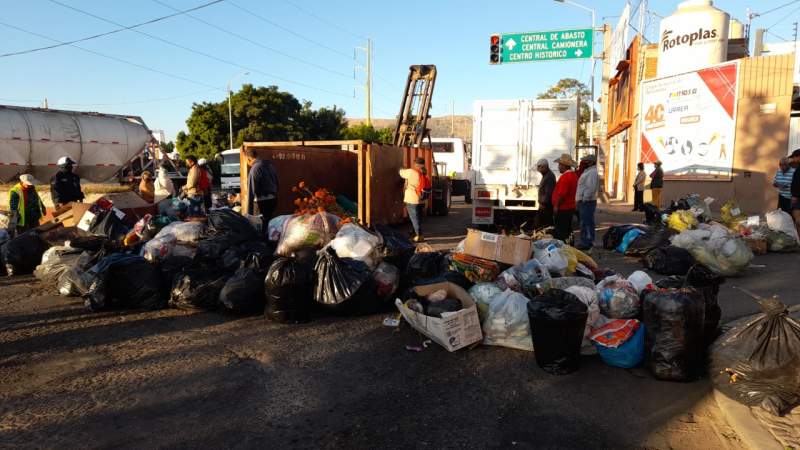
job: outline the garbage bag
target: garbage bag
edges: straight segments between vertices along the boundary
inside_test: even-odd
[[[578,263],[576,266],[574,276],[579,277],[585,278],[593,282],[595,281],[595,274],[593,270],[582,264]]]
[[[624,252],[626,256],[643,256],[651,250],[655,248],[665,247],[670,245],[670,238],[676,233],[668,228],[658,228],[646,231],[645,233],[639,236],[627,246]]]
[[[461,273],[451,270],[447,270],[442,274],[434,278],[419,279],[414,286],[418,286],[434,284],[444,282],[449,282],[457,285],[467,291],[475,285]]]
[[[329,244],[340,258],[350,258],[362,261],[371,269],[375,269],[382,259],[378,249],[381,245],[381,241],[380,237],[370,232],[364,228],[354,223],[347,223],[342,226],[337,233],[335,238]]]
[[[226,282],[228,277],[226,274],[221,274],[218,269],[212,268],[186,268],[175,277],[173,282],[168,306],[179,309],[216,309],[219,305],[219,299],[220,293]]]
[[[450,269],[461,273],[473,283],[488,282],[494,281],[500,272],[500,266],[495,262],[479,258],[462,253],[453,253],[451,257]]]
[[[32,273],[36,267],[42,260],[42,256],[49,246],[39,235],[36,230],[31,230],[21,234],[16,237],[5,242],[0,249],[0,255],[7,274],[9,276],[28,274]]]
[[[279,241],[286,223],[294,216],[290,215],[281,215],[271,219],[268,223],[268,232],[267,236],[270,241]]]
[[[704,342],[706,347],[714,342],[719,333],[719,324],[721,317],[721,309],[718,303],[718,297],[720,286],[724,281],[724,278],[715,274],[705,267],[700,265],[696,265],[691,268],[685,276],[673,276],[662,279],[655,283],[656,287],[663,289],[692,288],[696,290],[702,295],[704,302],[704,309],[703,330]]]
[[[641,235],[645,234],[645,231],[637,228],[633,228],[628,231],[625,234],[622,238],[619,244],[615,249],[618,253],[625,253],[629,245],[637,239]]]
[[[114,209],[110,209],[99,212],[92,220],[87,231],[91,234],[95,235],[104,236],[115,242],[121,242],[130,230],[117,215],[116,211]]]
[[[35,269],[33,273],[38,280],[50,282],[56,282],[65,271],[74,266],[84,267],[91,259],[91,255],[83,250],[65,246],[50,247],[43,255],[41,263]]]
[[[316,287],[314,291],[314,297],[317,303],[334,311],[353,314],[368,314],[376,311],[384,304],[376,298],[376,286],[370,270],[364,262],[348,258],[339,258],[331,248],[327,247],[320,252],[320,257],[315,267],[316,277]]]
[[[625,368],[632,368],[640,364],[644,358],[645,352],[645,332],[644,327],[637,319],[616,319],[595,330],[591,338],[595,343],[598,353],[603,361],[610,366]]]
[[[90,310],[95,311],[118,309],[159,309],[165,307],[166,303],[159,293],[160,280],[156,268],[141,257],[116,253],[105,257],[87,271],[94,279],[89,287],[85,304]]]
[[[767,234],[768,251],[773,252],[795,252],[800,250],[800,246],[795,238],[781,231],[770,230]]]
[[[281,323],[296,323],[309,321],[313,300],[315,280],[313,268],[292,258],[279,257],[271,265],[264,282],[264,291],[266,295],[267,304],[265,314],[269,320]]]
[[[763,312],[740,321],[718,339],[711,349],[710,368],[711,378],[715,387],[729,397],[743,404],[751,406],[760,406],[775,416],[783,416],[800,403],[800,314],[789,315],[785,305],[774,299],[764,299],[759,302]]]
[[[504,291],[494,282],[481,282],[476,284],[468,290],[469,295],[473,298],[476,304],[481,323],[484,322],[488,314],[489,308],[495,296],[496,296]]]
[[[663,226],[662,213],[657,206],[651,203],[644,204],[645,222],[648,225],[658,227]]]
[[[398,268],[386,262],[381,262],[375,270],[372,275],[376,284],[376,292],[379,298],[386,300],[390,300],[390,297],[399,289],[400,273]]]
[[[207,215],[208,227],[213,234],[231,234],[239,237],[241,241],[250,240],[256,240],[260,239],[260,235],[247,218],[229,208],[212,209]]]
[[[572,294],[587,306],[587,317],[582,344],[582,348],[592,347],[592,342],[590,338],[593,329],[599,326],[605,321],[601,316],[598,299],[594,289],[581,286],[572,286],[565,289],[565,291]]]
[[[111,250],[116,246],[111,240],[104,236],[85,236],[83,237],[76,237],[64,242],[64,245],[74,248],[84,250],[90,253],[96,253],[102,250]]]
[[[624,225],[611,226],[603,237],[603,248],[610,250],[615,249],[621,242],[626,233],[632,229],[635,228],[645,231],[649,229],[649,227],[645,225],[626,224]]]
[[[594,259],[582,251],[566,244],[563,248],[565,250],[576,258],[578,264],[582,264],[591,270],[594,270],[598,268],[598,266]]]
[[[286,224],[277,248],[277,254],[283,256],[288,256],[295,250],[304,247],[322,247],[328,244],[335,236],[338,231],[338,226],[340,219],[335,215],[325,212],[320,212],[315,214],[296,216],[292,217]]]
[[[746,220],[747,216],[743,213],[734,200],[730,200],[725,202],[721,208],[721,214],[722,222],[729,228],[735,229],[740,221]]]
[[[205,238],[200,240],[197,245],[197,257],[213,260],[218,260],[228,250],[239,245],[243,242],[240,235],[230,234],[221,234]]]
[[[557,289],[550,289],[543,294],[532,299],[527,306],[530,323],[533,344],[537,365],[549,373],[561,375],[570,373],[578,369],[580,362],[580,351],[588,314],[588,307],[571,293]]]
[[[671,246],[655,248],[649,251],[642,260],[645,267],[663,275],[685,275],[695,263],[695,261],[690,252],[685,249],[669,245]]]
[[[645,289],[654,289],[652,278],[645,272],[637,270],[627,277],[627,281],[629,281],[640,295]]]
[[[555,243],[548,243],[540,240],[534,243],[534,259],[537,260],[546,267],[550,274],[556,277],[565,276],[568,268],[569,262],[566,250],[564,250]],[[563,243],[560,245],[563,247]]]
[[[404,273],[409,260],[415,252],[415,245],[405,236],[399,233],[395,230],[386,226],[376,224],[375,229],[376,233],[381,237],[383,244],[381,250],[381,254],[384,260],[398,267],[402,274]]]
[[[171,255],[176,245],[177,241],[175,235],[168,233],[163,234],[159,233],[156,237],[144,244],[141,251],[141,255],[148,261],[152,263],[158,262]]]
[[[598,298],[602,314],[607,317],[615,319],[628,319],[637,317],[640,311],[641,304],[639,295],[634,285],[630,282],[617,275],[604,278],[595,288]]]
[[[488,309],[487,318],[483,321],[484,345],[500,346],[527,351],[533,351],[533,344],[531,338],[531,330],[527,310],[528,299],[523,295],[508,289],[494,297]]]
[[[697,262],[707,267],[717,274],[724,276],[735,276],[740,274],[744,269],[748,267],[754,256],[751,249],[740,238],[724,238],[713,241],[709,241],[704,246],[696,245],[689,249]]]
[[[160,284],[162,288],[162,296],[169,300],[171,288],[176,277],[186,269],[192,267],[193,259],[188,257],[172,255],[165,258],[158,263],[157,267],[160,279]]]
[[[205,223],[197,221],[187,222],[177,221],[169,224],[162,228],[155,236],[156,239],[169,234],[173,235],[178,243],[195,243],[199,241],[205,229]]]
[[[263,312],[265,305],[264,284],[265,272],[259,265],[259,259],[254,255],[250,255],[246,261],[243,261],[241,267],[228,279],[220,292],[219,302],[229,311],[239,313]]]
[[[696,228],[698,224],[698,220],[690,211],[684,210],[679,210],[670,214],[667,220],[667,225],[672,229],[678,232]]]
[[[784,233],[793,238],[796,243],[800,241],[792,216],[781,210],[775,210],[766,213],[766,220],[768,228],[773,231]]]
[[[437,279],[441,278],[448,269],[448,263],[445,257],[441,253],[435,252],[430,253],[415,253],[409,260],[405,273],[406,282],[413,286],[431,283],[424,283],[424,280]]]
[[[264,241],[248,241],[236,245],[224,251],[218,261],[219,267],[223,270],[230,272],[236,271],[242,264],[245,261],[251,256],[257,258],[257,263],[259,267],[265,268],[269,267],[273,259],[270,247]]]
[[[644,295],[643,318],[646,333],[645,349],[648,368],[656,378],[674,381],[689,381],[702,371],[704,350],[703,337],[704,301],[699,292],[691,288],[649,291]]]
[[[528,292],[534,289],[536,285],[546,282],[552,278],[546,266],[536,259],[532,259],[522,264],[514,266],[502,272],[497,278],[497,283],[501,290],[510,289],[519,292]]]
[[[543,291],[549,289],[558,289],[565,290],[569,287],[574,286],[579,286],[588,288],[594,290],[596,285],[589,279],[582,277],[559,277],[557,278],[552,278],[549,282],[545,282],[541,284]]]

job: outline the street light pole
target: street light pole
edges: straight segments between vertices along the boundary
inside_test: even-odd
[[[228,97],[229,121],[229,133],[230,145],[229,149],[233,149],[233,138],[232,115],[232,93],[231,88],[232,82],[242,76],[250,75],[249,74],[248,70],[237,75],[228,81],[227,85]]]
[[[568,4],[584,10],[591,12],[592,28],[592,52],[591,56],[592,62],[590,85],[591,83],[590,91],[591,95],[590,110],[590,119],[589,144],[593,146],[594,140],[594,114],[595,92],[595,82],[596,60],[594,53],[595,35],[596,28],[595,17],[595,10],[575,2],[568,0],[555,0],[556,2]]]

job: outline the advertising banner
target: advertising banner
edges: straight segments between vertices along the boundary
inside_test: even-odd
[[[647,81],[642,84],[641,122],[642,126],[640,162],[651,163],[661,160],[666,179],[691,180],[731,180],[734,147],[738,64],[733,62],[678,75]]]

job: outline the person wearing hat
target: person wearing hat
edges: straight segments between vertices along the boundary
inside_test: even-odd
[[[207,160],[204,158],[200,158],[197,163],[204,176],[206,189],[203,190],[203,201],[206,211],[210,210],[212,206],[212,191],[213,175],[210,169],[207,164]]]
[[[579,178],[576,190],[576,203],[579,214],[580,226],[580,241],[576,248],[583,250],[587,250],[592,248],[594,244],[595,234],[595,217],[597,201],[597,196],[599,184],[596,163],[596,158],[593,153],[582,158],[581,161],[585,168]]]
[[[405,180],[404,200],[414,231],[414,242],[423,242],[424,240],[422,233],[422,221],[424,209],[431,192],[431,181],[426,171],[424,158],[415,158],[414,167],[407,169],[400,169],[399,176]]]
[[[141,180],[139,184],[139,193],[142,198],[149,203],[153,203],[155,198],[155,187],[153,178],[152,173],[148,171],[144,171],[141,176]]]
[[[540,159],[536,164],[537,170],[542,176],[538,189],[538,210],[536,218],[537,228],[545,228],[553,225],[553,209],[552,196],[556,183],[556,178],[549,166],[549,162],[545,159]]]
[[[16,233],[21,233],[38,226],[41,218],[45,215],[45,207],[35,188],[33,175],[28,174],[24,174],[19,177],[20,182],[13,186],[9,192],[9,207],[11,214],[11,219],[9,223],[9,230],[12,235]]]
[[[576,205],[575,201],[578,178],[575,172],[572,170],[575,165],[574,161],[569,154],[562,154],[561,157],[554,161],[558,165],[560,176],[557,181],[552,196],[552,200],[555,230],[553,234],[555,238],[564,241],[568,240],[572,233],[572,218],[575,213]]]
[[[661,194],[663,186],[663,178],[664,174],[661,167],[662,165],[661,161],[654,161],[655,169],[650,173],[651,183],[652,199],[651,203],[655,205],[659,210],[661,207]]]
[[[57,162],[59,170],[51,179],[51,198],[53,203],[57,209],[66,204],[72,202],[81,202],[85,199],[81,187],[80,177],[73,173],[75,162],[67,156],[62,156]]]

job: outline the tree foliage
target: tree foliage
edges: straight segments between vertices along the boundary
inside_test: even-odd
[[[232,95],[233,139],[235,149],[245,141],[329,140],[340,139],[346,127],[343,110],[336,107],[313,109],[310,102],[301,102],[290,93],[279,90],[277,86],[261,87],[257,88],[250,84],[244,84],[240,90]],[[218,103],[206,102],[193,104],[191,115],[187,120],[188,133],[180,132],[177,137],[177,148],[182,156],[193,155],[199,158],[209,159],[229,147],[228,99]]]
[[[571,98],[579,96],[580,110],[578,137],[579,144],[588,144],[588,129],[590,125],[590,111],[591,91],[585,84],[574,78],[563,78],[547,90],[539,94],[536,98],[543,99],[558,99]],[[597,118],[597,112],[595,111],[596,120]]]
[[[351,126],[345,129],[343,133],[343,138],[350,140],[360,140],[385,144],[391,144],[394,139],[394,130],[390,127],[376,129],[371,125],[363,123],[357,125]]]
[[[170,142],[160,142],[159,145],[161,150],[164,154],[168,154],[172,153],[175,149],[175,145],[173,141],[168,141]]]

